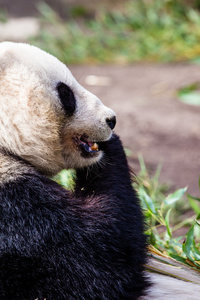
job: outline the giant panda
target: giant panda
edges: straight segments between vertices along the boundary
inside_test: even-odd
[[[148,300],[152,299],[161,300],[179,298],[183,300],[195,300],[199,298],[200,290],[200,277],[186,267],[178,266],[175,273],[180,280],[166,276],[172,272],[172,266],[157,261],[150,264],[151,270],[155,269],[166,275],[154,274],[147,276],[144,267],[146,261],[146,239],[143,233],[144,228],[143,219],[137,196],[132,187],[130,172],[120,139],[113,131],[116,121],[115,113],[101,103],[99,99],[79,85],[67,67],[54,57],[33,46],[20,43],[2,42],[0,46],[0,300],[121,300]],[[76,172],[76,186],[70,193],[49,178],[64,168],[74,168]]]
[[[145,294],[149,281],[144,271],[144,265],[146,261],[146,240],[142,214],[136,194],[132,187],[131,177],[125,154],[120,139],[113,131],[116,121],[115,113],[101,103],[99,99],[81,86],[75,79],[67,67],[53,56],[33,46],[21,43],[3,42],[0,46],[0,233],[0,300],[7,300],[63,300],[121,300],[136,299]],[[73,168],[77,171],[74,190],[69,192],[49,178],[65,168]]]

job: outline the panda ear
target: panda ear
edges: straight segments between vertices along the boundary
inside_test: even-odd
[[[76,107],[76,100],[73,92],[70,87],[68,87],[65,83],[61,82],[60,81],[57,85],[57,89],[59,97],[60,100],[62,104],[66,114],[69,116],[72,116],[74,114]]]

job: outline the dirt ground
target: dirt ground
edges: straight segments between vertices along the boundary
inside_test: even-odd
[[[176,96],[176,89],[186,84],[200,80],[200,66],[187,64],[183,65],[135,65],[128,66],[75,66],[69,67],[80,83],[100,98],[104,104],[112,108],[117,114],[117,122],[116,131],[121,137],[125,146],[133,152],[129,161],[136,173],[139,171],[138,154],[141,153],[151,174],[153,175],[159,163],[162,163],[161,182],[170,184],[172,190],[176,188],[180,188],[188,186],[188,192],[197,196],[199,195],[198,180],[200,173],[200,107],[189,106],[180,102]],[[90,75],[100,76],[100,81],[102,76],[108,77],[107,82],[97,85],[88,85],[87,82]]]
[[[162,163],[161,182],[170,184],[171,190],[188,186],[188,192],[195,196],[200,196],[198,185],[198,180],[200,173],[200,107],[189,106],[182,103],[177,100],[176,93],[177,88],[189,83],[195,82],[200,80],[200,66],[190,64],[152,65],[137,64],[129,66],[71,66],[70,68],[79,82],[101,99],[103,103],[112,108],[117,114],[117,122],[116,131],[121,137],[126,148],[130,149],[132,153],[128,160],[136,173],[139,172],[138,154],[141,153],[151,174],[153,175],[159,163]],[[9,0],[0,0],[0,7],[4,8],[9,16],[17,18],[27,16],[33,16],[37,15],[36,3],[40,0],[19,0],[15,1]],[[91,5],[91,1],[87,0],[47,0],[46,2],[53,5],[57,11],[62,11],[62,2],[70,6],[76,3],[87,5]],[[91,74],[97,76],[98,82],[92,85],[88,83],[88,78]],[[95,0],[92,2],[94,6],[103,1]],[[115,3],[121,3],[119,0],[115,0]],[[104,0],[103,3],[110,2]],[[108,78],[101,78],[103,76]]]

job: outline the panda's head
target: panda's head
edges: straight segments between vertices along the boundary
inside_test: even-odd
[[[0,147],[19,156],[27,161],[41,172],[48,175],[52,175],[64,168],[79,168],[90,165],[100,160],[102,156],[102,152],[98,147],[98,142],[109,140],[112,135],[112,130],[115,125],[115,113],[110,109],[103,105],[99,99],[81,86],[75,79],[67,67],[57,59],[51,55],[33,46],[26,44],[18,43],[4,42],[0,44]]]

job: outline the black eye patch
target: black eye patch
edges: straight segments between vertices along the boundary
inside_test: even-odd
[[[65,111],[68,116],[72,116],[76,108],[76,99],[75,99],[73,91],[65,84],[61,82],[60,81],[57,85],[57,89],[59,97]]]

